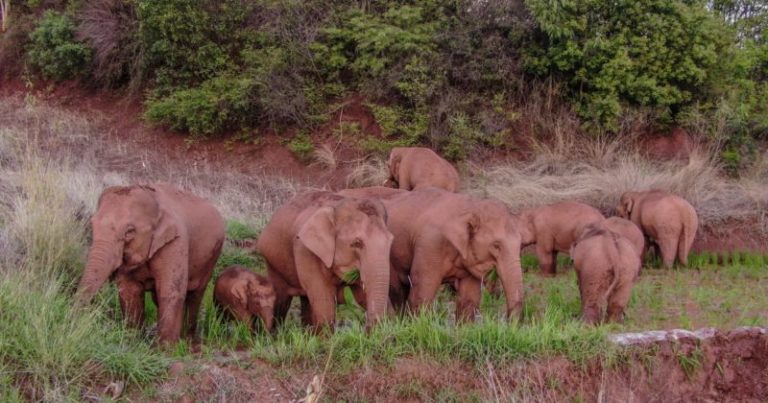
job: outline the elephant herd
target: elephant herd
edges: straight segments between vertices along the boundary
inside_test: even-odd
[[[366,326],[371,326],[388,314],[418,310],[433,303],[443,283],[456,289],[456,316],[459,321],[472,321],[478,312],[483,284],[489,272],[495,269],[505,296],[507,317],[519,318],[522,312],[524,292],[520,249],[533,243],[543,276],[555,275],[557,252],[569,253],[573,259],[579,285],[583,319],[592,324],[607,319],[621,321],[648,242],[655,248],[668,268],[677,260],[684,266],[699,223],[694,208],[682,198],[659,190],[623,193],[616,209],[619,217],[605,218],[596,208],[570,200],[528,209],[513,214],[502,201],[457,193],[460,178],[452,165],[427,148],[394,148],[388,162],[390,176],[384,186],[330,191],[312,191],[300,194],[277,210],[258,238],[257,249],[268,265],[266,278],[241,267],[229,267],[221,273],[214,287],[214,303],[234,318],[252,326],[258,316],[267,330],[283,322],[294,297],[299,297],[303,323],[317,329],[334,325],[337,304],[344,302],[344,287],[350,287],[355,300],[366,310]],[[225,240],[224,220],[214,207],[205,200],[166,184],[111,187],[103,192],[92,220],[93,238],[85,270],[77,290],[77,303],[88,303],[109,278],[116,282],[123,316],[130,325],[140,326],[144,318],[144,292],[150,292],[158,308],[158,336],[161,344],[178,341],[185,323],[188,334],[194,335],[200,304]]]

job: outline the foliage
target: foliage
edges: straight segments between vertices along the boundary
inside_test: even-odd
[[[83,73],[86,66],[91,56],[90,48],[74,39],[75,26],[72,20],[66,15],[49,10],[44,13],[36,29],[31,32],[27,55],[31,65],[41,73],[44,77],[56,80],[62,80],[74,78]]]
[[[150,121],[168,124],[174,130],[186,131],[196,136],[208,136],[226,129],[238,129],[249,121],[249,112],[254,104],[250,98],[250,91],[255,85],[253,79],[224,76],[216,76],[195,88],[178,90],[165,97],[149,100],[147,104],[146,116]]]
[[[312,155],[315,149],[314,145],[310,136],[306,131],[301,131],[294,136],[288,143],[288,147],[301,161],[307,162]]]
[[[678,108],[694,100],[696,88],[705,82],[709,71],[718,62],[717,51],[722,47],[723,39],[717,20],[698,2],[655,0],[631,1],[588,1],[572,3],[561,3],[548,0],[529,0],[528,4],[541,34],[540,47],[530,47],[526,56],[526,68],[534,74],[541,76],[555,75],[563,77],[571,87],[576,109],[584,119],[609,128],[615,128],[624,104],[659,108],[665,114],[671,114]]]

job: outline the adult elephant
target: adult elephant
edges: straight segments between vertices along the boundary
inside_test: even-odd
[[[181,334],[185,308],[188,332],[193,335],[196,329],[198,310],[214,266],[220,254],[225,234],[224,220],[214,206],[205,200],[166,184],[108,187],[100,197],[97,210],[92,219],[93,239],[85,269],[77,290],[77,301],[81,304],[88,303],[111,276],[117,284],[122,314],[129,324],[136,327],[144,323],[144,292],[151,291],[158,306],[158,338],[164,344],[176,342]]]
[[[587,225],[604,220],[604,216],[596,209],[583,203],[571,201],[565,201],[525,210],[520,213],[520,218],[527,230],[523,231],[523,245],[537,244],[535,249],[542,274],[546,276],[554,276],[556,272],[556,259],[558,252],[568,253],[573,243],[582,233]]]
[[[459,185],[459,175],[454,166],[428,148],[418,147],[396,147],[391,150],[388,161],[390,176],[386,183],[394,184],[398,189],[411,190],[429,187],[437,187],[452,192],[456,192]]]
[[[262,233],[257,244],[258,250],[267,261],[268,276],[276,291],[275,310],[275,320],[279,322],[284,320],[293,297],[301,296],[303,321],[318,328],[335,322],[336,297],[346,284],[343,279],[347,273],[359,269],[360,277],[358,285],[365,288],[367,326],[372,325],[385,315],[389,306],[388,291],[389,287],[390,249],[393,238],[386,225],[386,212],[382,203],[374,200],[363,200],[346,197],[326,191],[314,191],[297,196],[277,211]]]
[[[630,220],[638,226],[653,245],[660,250],[661,257],[664,265],[668,268],[672,267],[676,257],[682,265],[687,265],[688,256],[698,228],[698,216],[693,206],[683,198],[660,190],[651,190],[638,192],[626,192],[621,196],[617,211],[620,217]]]
[[[586,227],[585,232],[590,231],[595,228],[611,231],[627,239],[632,245],[637,253],[638,257],[642,260],[645,250],[645,237],[639,227],[630,221],[620,217],[611,217],[592,224]]]
[[[482,280],[491,269],[495,266],[505,291],[508,316],[519,316],[522,310],[523,290],[520,256],[521,237],[517,221],[509,214],[505,205],[498,201],[478,199],[467,195],[457,194],[434,188],[429,188],[398,194],[380,190],[389,215],[388,225],[395,237],[391,252],[392,268],[390,299],[395,307],[403,307],[407,298],[411,309],[416,310],[434,300],[441,284],[455,285],[458,290],[456,308],[457,319],[465,321],[473,318],[479,308]],[[339,193],[364,197],[374,197],[377,188],[348,189]]]

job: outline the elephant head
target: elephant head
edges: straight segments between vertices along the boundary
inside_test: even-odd
[[[491,268],[495,266],[503,287],[507,302],[507,313],[509,317],[519,316],[522,312],[523,291],[522,272],[520,258],[521,240],[520,225],[518,221],[508,213],[506,206],[500,202],[492,200],[482,200],[475,203],[470,209],[446,222],[443,232],[448,241],[457,249],[465,266],[474,276],[482,278]]]
[[[638,192],[626,192],[621,195],[619,203],[616,209],[618,216],[631,221],[632,213],[639,194]]]
[[[239,282],[233,285],[232,290],[232,294],[237,300],[240,306],[244,307],[250,315],[255,315],[261,318],[264,328],[268,331],[272,330],[274,321],[274,308],[276,296],[274,288],[270,282],[264,277],[255,275],[250,277],[245,281]]]
[[[344,198],[334,204],[320,207],[305,221],[298,234],[297,239],[322,262],[323,266],[332,271],[340,279],[348,272],[359,269],[361,283],[366,295],[367,311],[367,321],[369,325],[375,323],[387,312],[390,268],[390,250],[393,238],[386,225],[386,211],[381,201]]]
[[[164,246],[179,236],[175,218],[162,207],[154,188],[147,186],[108,187],[99,198],[97,210],[91,220],[93,239],[83,276],[80,281],[77,292],[78,303],[88,303],[104,284],[118,268],[134,269],[143,265]]]

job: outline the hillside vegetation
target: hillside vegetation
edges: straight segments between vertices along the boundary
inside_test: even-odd
[[[305,133],[324,122],[344,94],[362,93],[382,130],[383,138],[361,139],[372,150],[385,150],[393,145],[427,143],[453,160],[463,159],[473,147],[518,148],[521,134],[534,137],[551,135],[551,121],[576,118],[578,132],[624,137],[632,133],[664,131],[665,127],[678,124],[718,145],[718,157],[737,170],[750,164],[756,153],[755,141],[768,135],[768,12],[762,1],[646,0],[600,1],[503,0],[355,1],[64,0],[28,1],[12,2],[0,40],[0,73],[9,78],[23,76],[30,84],[41,78],[56,81],[78,79],[84,84],[130,92],[143,98],[147,120],[199,137],[238,132],[255,137],[264,129],[283,131],[290,127]]]

